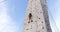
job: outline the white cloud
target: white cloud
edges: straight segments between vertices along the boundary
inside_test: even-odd
[[[49,5],[49,9],[51,10],[48,11],[52,13],[49,13],[50,17],[50,19],[51,24],[52,32],[60,32],[60,0],[52,0],[49,2],[49,4],[50,4],[54,4],[52,5],[53,6]],[[53,2],[51,3],[50,3],[51,1]],[[52,14],[52,15],[51,16],[51,14]]]
[[[55,11],[53,12],[54,14],[53,14],[53,17],[54,19],[51,18],[52,19],[51,25],[54,32],[60,32],[60,0],[56,0],[56,2],[54,3],[54,10],[53,11]],[[53,20],[55,20],[55,22]],[[55,13],[54,13],[55,12]],[[56,23],[55,22],[56,22]]]
[[[6,2],[4,2],[2,3],[0,3],[0,32],[17,32],[17,28],[16,24],[12,19],[9,15],[8,17],[8,9],[6,5],[7,5]],[[1,0],[0,0],[0,2],[3,1]]]
[[[4,1],[5,0],[0,0],[0,2]]]
[[[56,13],[55,18],[56,24],[60,32],[60,0],[57,0],[55,6]]]

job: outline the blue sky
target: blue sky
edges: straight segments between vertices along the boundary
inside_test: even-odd
[[[60,19],[59,15],[60,17],[60,12],[59,14],[60,10],[60,6],[59,8],[60,4],[60,0],[47,0],[47,2],[49,14],[51,25],[53,32],[60,32],[60,28],[59,30],[60,26],[60,20],[58,19]]]
[[[12,32],[22,32],[23,31],[24,18],[25,18],[26,9],[28,4],[28,0],[7,0],[4,2],[1,3],[1,1],[4,1],[4,0],[0,0],[0,23],[1,25],[0,26],[1,26],[1,28],[0,31],[6,32],[8,30]],[[59,19],[60,19],[60,17],[59,17],[60,15],[59,14],[60,14],[60,11],[59,10],[60,10],[60,7],[59,6],[60,6],[60,0],[46,0],[47,1],[48,11],[49,12],[49,19],[50,19],[51,27],[52,27],[53,32],[59,31],[60,30],[59,28],[60,28],[60,24],[59,23],[60,23],[60,20]],[[6,24],[2,26],[2,23],[4,24],[5,23],[5,20],[7,24]],[[13,30],[9,30],[9,29],[12,29],[13,28]],[[56,22],[56,25],[55,25],[55,22]],[[56,28],[56,25],[57,25],[57,28]],[[5,29],[5,30],[2,30],[2,29]],[[4,21],[2,21],[3,19]],[[11,25],[10,27],[9,25]],[[4,28],[4,27],[6,27],[6,28]],[[52,17],[54,17],[52,18]],[[15,23],[13,24],[13,23]],[[5,26],[3,27],[3,26]],[[4,11],[5,11],[5,12]],[[52,15],[52,16],[51,15]],[[13,26],[12,25],[13,25]],[[7,27],[6,26],[7,26]],[[12,27],[12,28],[11,28]],[[13,27],[14,27],[14,28]],[[58,29],[57,28],[58,28]],[[16,30],[17,29],[17,30]]]
[[[19,26],[19,32],[22,32],[22,28],[23,28],[23,22],[24,22],[25,13],[26,13],[26,7],[27,7],[27,0],[14,0],[13,1],[11,0],[9,1],[10,3],[9,5],[10,5],[10,8],[12,8],[12,10],[10,11],[11,13],[10,13],[12,18],[18,22],[18,26]],[[13,11],[14,8],[14,11]],[[12,3],[14,3],[12,4]],[[13,12],[12,12],[13,11]],[[14,13],[13,13],[14,12]]]

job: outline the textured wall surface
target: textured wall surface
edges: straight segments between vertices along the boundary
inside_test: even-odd
[[[24,23],[24,31],[22,32],[52,32],[50,26],[48,15],[48,13],[46,5],[46,1],[44,0],[28,0],[28,4],[27,8],[26,15]]]

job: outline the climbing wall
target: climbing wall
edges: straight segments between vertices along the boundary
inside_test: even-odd
[[[24,28],[23,32],[52,32],[50,26],[48,15],[48,13],[46,5],[46,0],[28,0],[28,4],[27,8],[26,15],[24,23]]]

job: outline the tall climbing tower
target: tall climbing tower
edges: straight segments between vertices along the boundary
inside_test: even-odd
[[[46,4],[46,0],[28,0],[28,4],[27,8],[26,15],[24,23],[24,28],[23,32],[52,32],[49,21],[48,13]]]

